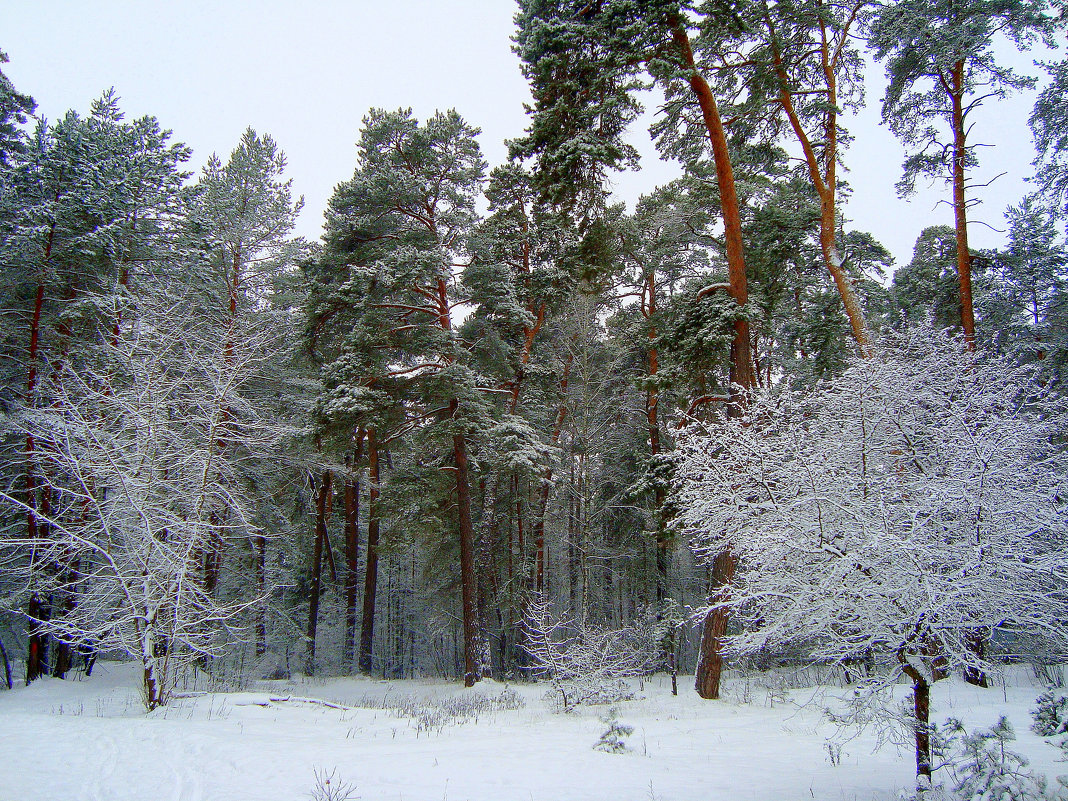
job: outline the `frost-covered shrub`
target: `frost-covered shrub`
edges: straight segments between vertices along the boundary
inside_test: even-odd
[[[466,693],[449,697],[436,699],[408,697],[395,700],[388,703],[388,708],[392,709],[396,714],[413,719],[416,723],[416,729],[421,732],[439,731],[447,725],[458,725],[471,721],[478,722],[480,717],[496,712],[519,709],[525,705],[523,698],[514,689],[506,688],[496,696],[490,696],[480,693]]]
[[[617,718],[617,711],[613,708],[608,714],[601,718],[602,722],[607,724],[608,728],[602,733],[598,741],[592,749],[610,753],[624,753],[630,750],[626,743],[626,739],[632,735],[634,730],[632,726],[621,723]]]
[[[1068,698],[1062,690],[1049,688],[1037,697],[1035,707],[1031,711],[1034,721],[1031,727],[1032,731],[1043,737],[1049,737],[1068,732]]]
[[[530,657],[536,673],[546,677],[553,683],[553,695],[561,704],[564,712],[577,705],[613,703],[634,698],[634,692],[624,679],[647,675],[662,666],[662,652],[655,627],[640,622],[618,629],[603,628],[554,617],[546,601],[532,603],[524,624],[526,635],[523,646]]]
[[[1003,715],[993,727],[967,733],[960,720],[949,718],[943,730],[942,752],[953,781],[951,786],[943,789],[944,796],[955,801],[1068,801],[1068,789],[1062,776],[1058,780],[1057,786],[1050,787],[1045,776],[1028,769],[1028,759],[1006,747],[1016,738],[1013,727]]]

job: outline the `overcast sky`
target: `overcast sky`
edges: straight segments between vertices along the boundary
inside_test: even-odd
[[[504,140],[522,134],[529,92],[511,48],[513,0],[248,0],[91,0],[0,0],[0,47],[11,57],[4,69],[19,90],[36,98],[39,113],[53,120],[71,108],[84,113],[103,90],[115,86],[128,118],[151,114],[194,150],[193,166],[198,169],[213,151],[225,160],[247,126],[272,135],[286,153],[295,192],[307,200],[298,231],[309,238],[318,237],[323,211],[335,184],[352,176],[356,155],[355,143],[362,118],[369,107],[411,107],[421,120],[438,109],[456,108],[468,122],[482,128],[482,150],[491,166],[506,160]],[[878,102],[883,90],[881,69],[872,69],[868,108],[849,127],[857,139],[846,157],[853,196],[846,211],[856,229],[871,231],[903,264],[909,260],[916,236],[926,224],[952,224],[951,208],[938,200],[949,195],[938,185],[906,204],[894,195],[903,151],[889,132],[878,125]],[[1009,173],[981,192],[984,202],[971,216],[1000,229],[1004,207],[1021,199],[1034,153],[1026,121],[1034,98],[1029,95],[981,111],[972,138],[995,146],[982,152],[984,181],[1001,172]],[[673,166],[659,163],[643,129],[632,135],[643,154],[644,171],[615,178],[619,196],[629,202],[677,173]],[[1000,245],[1000,235],[978,224],[970,227],[973,247]]]

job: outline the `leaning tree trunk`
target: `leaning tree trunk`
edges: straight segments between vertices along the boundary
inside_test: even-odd
[[[730,294],[739,306],[744,306],[748,299],[740,214],[732,167],[723,126],[715,99],[707,82],[697,69],[688,35],[681,21],[676,19],[672,21],[672,35],[684,67],[689,73],[689,84],[699,103],[712,147],[722,209]],[[701,649],[695,681],[697,692],[703,699],[718,699],[722,669],[721,642],[726,632],[727,618],[726,608],[715,608],[706,615],[702,633]],[[746,400],[746,393],[754,384],[748,320],[740,313],[735,322],[730,357],[730,373],[731,387],[728,414],[733,417],[741,416]],[[715,560],[713,571],[714,603],[724,604],[728,599],[735,566],[735,557],[728,546]]]

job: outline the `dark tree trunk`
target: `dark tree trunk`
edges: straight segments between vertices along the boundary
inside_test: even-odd
[[[986,639],[984,631],[980,629],[974,629],[968,632],[966,639],[967,645],[970,651],[981,659],[985,656],[985,647]],[[989,688],[989,680],[986,672],[977,667],[967,666],[963,672],[963,677],[968,683],[978,687]]]
[[[344,501],[345,507],[345,558],[346,562],[345,585],[346,633],[345,637],[344,656],[345,665],[352,666],[354,657],[357,614],[357,604],[359,577],[358,565],[359,555],[359,481],[351,474],[346,477]]]
[[[9,690],[13,689],[13,681],[11,664],[3,642],[2,637],[0,637],[0,658],[3,662],[5,672],[6,684]]]
[[[366,560],[359,662],[360,672],[370,675],[373,665],[373,652],[375,611],[378,565],[378,551],[379,529],[378,504],[380,475],[378,450],[375,429],[368,429],[367,436],[369,467],[369,486]]]
[[[314,674],[317,626],[320,596],[323,550],[326,537],[327,519],[327,499],[331,489],[331,471],[324,470],[320,482],[319,490],[316,501],[316,514],[315,537],[310,587],[309,610],[307,633],[307,650],[305,671],[308,676]]]
[[[262,533],[258,533],[253,536],[252,542],[254,553],[257,587],[258,594],[260,599],[257,612],[256,637],[256,653],[257,657],[263,656],[267,650],[267,624],[268,606],[266,576],[266,538]]]
[[[28,648],[26,675],[26,685],[47,674],[48,638],[40,622],[48,619],[48,611],[46,605],[41,602],[40,595],[36,592],[31,595],[27,609],[27,615],[30,621],[30,632]]]
[[[476,580],[474,558],[474,537],[471,516],[470,490],[465,436],[461,432],[453,436],[453,450],[458,510],[461,562],[461,584],[464,637],[464,685],[470,687],[481,679],[482,662],[480,629],[476,601]],[[450,405],[451,415],[456,415],[459,405],[454,399]]]

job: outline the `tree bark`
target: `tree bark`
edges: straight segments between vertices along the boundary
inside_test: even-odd
[[[267,624],[268,604],[266,584],[266,537],[260,532],[253,536],[253,542],[257,587],[260,599],[257,612],[256,635],[256,657],[263,656],[267,650]]]
[[[327,519],[327,498],[331,490],[331,471],[323,470],[316,501],[316,533],[314,545],[310,587],[309,610],[307,633],[307,648],[305,674],[310,675],[314,674],[317,627],[320,597],[323,550],[326,537]]]
[[[824,37],[821,41],[820,55],[827,93],[827,105],[823,125],[827,143],[822,153],[824,168],[820,168],[819,157],[808,135],[803,128],[793,101],[793,93],[777,47],[773,51],[774,65],[781,84],[779,102],[802,150],[812,183],[820,202],[820,242],[822,259],[833,279],[840,296],[854,336],[863,355],[870,353],[870,338],[859,300],[844,269],[844,261],[837,247],[836,232],[837,147],[838,143],[837,117],[838,113],[835,57],[829,53],[830,43]],[[765,16],[767,25],[774,35],[774,26],[769,16]]]
[[[545,521],[549,497],[552,487],[554,470],[551,464],[542,473],[537,512],[534,522],[533,535],[535,554],[535,562],[531,585],[537,594],[543,593],[545,588],[545,566],[546,562],[545,543]],[[567,414],[567,391],[574,354],[573,350],[569,350],[564,365],[564,370],[560,383],[561,399],[554,422],[554,426],[550,439],[550,445],[554,446],[558,443]]]
[[[695,673],[695,688],[701,697],[707,699],[718,699],[720,695],[723,661],[721,653],[723,637],[726,631],[729,616],[725,607],[717,606],[708,612],[704,620],[698,664]],[[736,565],[735,556],[728,547],[714,558],[711,580],[713,586],[712,605],[726,604],[730,598],[730,589]]]
[[[360,671],[369,675],[373,667],[373,646],[378,564],[379,519],[378,514],[378,503],[380,480],[379,455],[375,429],[369,428],[366,433],[368,449],[369,471],[367,540],[359,663]]]
[[[4,646],[2,638],[0,638],[0,658],[3,662],[5,672],[6,684],[9,690],[13,689],[13,680],[10,660]]]
[[[746,270],[744,260],[740,213],[732,167],[724,130],[715,99],[707,82],[697,69],[688,35],[681,20],[671,19],[672,35],[684,66],[689,72],[689,84],[699,103],[712,147],[723,217],[730,295],[740,307],[748,301]],[[695,678],[696,689],[702,698],[718,699],[722,667],[721,640],[726,631],[727,614],[725,609],[713,609],[706,617],[702,632],[701,651]],[[754,386],[749,327],[748,321],[740,314],[734,325],[734,334],[730,357],[730,399],[727,415],[738,418],[743,413],[747,391]],[[734,571],[734,557],[728,546],[714,561],[713,580],[716,596],[715,601],[721,603],[729,598],[730,584]]]
[[[344,660],[347,665],[352,666],[354,658],[357,613],[359,542],[359,480],[351,474],[346,477],[344,501],[345,509],[345,555],[346,563],[345,586],[346,627],[345,632]]]
[[[461,559],[461,587],[464,636],[464,678],[465,686],[470,687],[481,679],[482,647],[476,603],[476,580],[474,560],[474,540],[471,516],[471,508],[466,441],[463,433],[456,433],[453,438],[453,452],[458,510]],[[451,416],[457,413],[460,404],[454,399],[450,405]]]
[[[971,279],[971,257],[968,244],[965,186],[965,163],[967,155],[963,104],[964,84],[964,61],[957,61],[951,69],[948,91],[952,104],[952,122],[954,139],[953,150],[953,202],[955,221],[961,321],[968,350],[975,350],[975,329]]]

